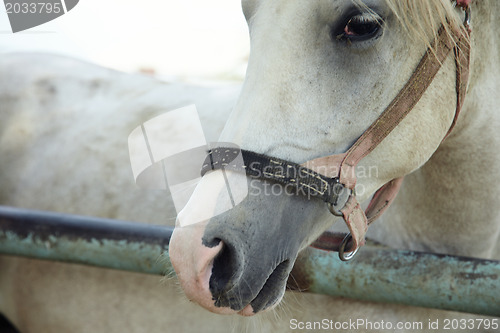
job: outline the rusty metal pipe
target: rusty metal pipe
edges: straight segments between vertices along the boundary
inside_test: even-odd
[[[34,211],[0,206],[0,253],[12,255],[90,265],[153,274],[161,274],[170,273],[172,269],[168,257],[168,245],[173,228],[162,226],[152,225],[107,219],[39,211]]]
[[[496,261],[396,250],[365,245],[353,262],[341,262],[336,254],[310,248],[302,252],[296,262],[288,284],[292,289],[370,301],[395,303],[496,316],[500,316],[500,262]],[[154,274],[174,274],[167,254],[172,228],[145,224],[45,212],[31,211],[0,206],[0,253],[41,259],[56,260]]]
[[[418,252],[397,250],[369,245],[363,247],[352,262],[341,262],[335,254],[311,248],[306,249],[298,257],[289,279],[289,286],[294,289],[367,301],[393,303],[494,316],[500,316],[500,261],[488,260]]]

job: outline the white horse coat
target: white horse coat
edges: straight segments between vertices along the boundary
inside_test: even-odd
[[[379,117],[407,83],[426,51],[437,52],[431,47],[441,26],[449,32],[464,29],[464,15],[447,0],[409,1],[281,1],[244,0],[243,7],[249,27],[252,47],[247,74],[240,98],[221,135],[221,142],[233,142],[243,149],[300,164],[321,157],[344,153]],[[358,165],[357,197],[361,203],[390,180],[407,176],[394,208],[370,230],[372,238],[394,247],[489,258],[497,257],[500,221],[497,198],[500,194],[498,166],[500,161],[493,147],[499,147],[498,93],[499,59],[498,39],[493,22],[500,15],[497,1],[473,1],[471,7],[474,18],[472,26],[470,76],[468,95],[453,132],[444,140],[455,119],[457,99],[455,58],[448,55],[426,91],[409,113]],[[216,170],[203,179],[187,206],[179,215],[179,222],[170,242],[170,257],[187,297],[209,310],[221,314],[236,313],[247,316],[271,309],[279,303],[285,292],[286,280],[299,251],[307,246],[335,220],[320,200],[308,200],[295,195],[277,195],[266,190],[263,182],[248,180],[260,190],[250,194],[231,210],[198,222],[200,212],[213,209],[209,200],[221,171]],[[362,177],[360,170],[378,170]]]
[[[19,55],[0,59],[0,112],[2,116],[0,131],[0,203],[4,205],[172,225],[175,217],[166,192],[141,192],[134,185],[128,159],[126,141],[128,134],[144,121],[164,111],[195,103],[205,119],[210,119],[211,138],[215,138],[225,116],[235,102],[240,87],[202,89],[179,85],[168,85],[143,77],[118,73],[68,59]],[[407,178],[402,192],[387,217],[372,229],[372,237],[393,247],[500,258],[496,247],[499,231],[497,211],[488,208],[496,206],[499,195],[497,168],[500,161],[492,149],[500,144],[494,97],[498,90],[498,50],[488,47],[494,38],[489,32],[499,14],[483,5],[474,14],[483,23],[474,27],[474,50],[482,55],[481,62],[473,61],[473,75],[466,106],[452,137],[427,161],[441,139],[441,134],[426,133],[425,139],[418,137],[425,125],[444,129],[453,115],[446,113],[437,121],[432,117],[422,125],[417,121],[427,115],[426,106],[434,104],[438,108],[453,105],[452,64],[449,59],[420,108],[405,120],[400,131],[391,136],[384,149],[393,149],[393,155],[404,157],[409,141],[419,147],[403,169],[412,171],[427,163]],[[394,305],[369,303],[301,293],[290,293],[276,315],[253,319],[215,315],[184,299],[172,278],[161,283],[158,277],[116,271],[2,256],[0,260],[0,310],[23,332],[229,332],[249,326],[249,331],[289,332],[294,323],[305,323],[327,319],[339,322],[361,319],[374,323],[423,322],[423,331],[432,331],[426,326],[429,321],[446,318],[472,318],[468,315]],[[294,138],[305,142],[277,142],[264,127],[245,128],[258,114],[245,112],[251,107],[268,113],[276,109],[265,106],[265,99],[278,84],[274,80],[291,83],[282,92],[291,98],[275,107],[301,110],[315,100],[301,99],[306,105],[294,104],[293,94],[301,89],[287,78],[286,61],[275,64],[283,70],[278,78],[271,73],[256,78],[249,75],[238,104],[222,137],[244,147],[297,160],[306,160],[328,150],[329,140],[310,141],[322,133],[334,135],[339,151],[344,150],[375,115],[354,123],[346,114],[338,115],[336,121],[347,126],[341,134],[334,134],[326,122],[312,131],[297,132]],[[264,29],[269,13],[253,1],[246,1],[245,10],[255,29]],[[399,73],[383,72],[394,79],[394,90],[420,55],[408,55],[410,60]],[[434,197],[463,198],[463,190],[474,199],[435,202]],[[432,89],[441,85],[450,98],[440,101],[441,93],[433,97]],[[275,115],[268,120],[268,126],[277,126],[282,119]],[[379,183],[367,181],[366,198]],[[298,3],[291,3],[284,12],[287,16],[298,8]],[[287,127],[302,120],[292,114],[287,120]],[[258,44],[253,36],[256,52],[265,50],[265,42]],[[385,98],[391,95],[380,86],[375,90]],[[483,170],[470,181],[471,170]],[[356,100],[346,99],[346,106],[356,106]],[[263,69],[258,61],[251,62],[252,68]],[[439,171],[441,165],[451,165],[444,174]],[[436,219],[450,221],[453,225],[436,223]],[[383,154],[379,153],[366,163],[373,163]],[[403,161],[391,162],[392,171]],[[309,119],[322,117],[311,114]],[[267,81],[269,86],[258,86]]]

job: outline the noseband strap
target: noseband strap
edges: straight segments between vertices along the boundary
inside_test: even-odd
[[[288,193],[293,195],[298,194],[303,195],[309,198],[314,197],[321,199],[334,207],[338,207],[338,211],[345,206],[352,192],[340,183],[337,177],[330,177],[295,163],[246,150],[226,147],[218,147],[210,150],[201,171],[202,176],[211,170],[224,169],[239,172],[243,172],[251,178],[267,180],[283,184]],[[239,165],[235,162],[240,153],[244,161],[243,165]]]
[[[409,113],[416,105],[432,82],[450,52],[454,49],[456,68],[456,83],[457,101],[454,119],[445,137],[446,138],[455,125],[465,99],[469,76],[470,50],[470,30],[466,23],[464,31],[454,28],[452,39],[442,26],[438,32],[433,48],[427,50],[409,80],[380,116],[359,138],[346,153],[326,156],[299,164],[241,149],[244,165],[238,166],[230,164],[241,151],[233,148],[216,148],[211,151],[202,169],[202,175],[210,170],[225,168],[243,172],[252,177],[273,181],[286,185],[288,189],[307,196],[320,198],[327,203],[332,213],[343,218],[350,232],[348,236],[327,232],[311,245],[321,249],[339,251],[341,260],[349,260],[365,241],[365,237],[369,224],[382,215],[395,198],[401,186],[403,178],[394,179],[382,186],[374,195],[367,209],[363,211],[355,195],[356,176],[355,169],[359,162],[377,147]]]

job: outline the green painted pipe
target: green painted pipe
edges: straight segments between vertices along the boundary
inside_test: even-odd
[[[33,258],[61,261],[152,274],[167,274],[173,271],[168,258],[168,245],[173,228],[168,227],[82,216],[19,209],[0,206],[0,253]]]
[[[309,248],[300,254],[292,272],[288,287],[299,290],[370,301],[395,303],[496,316],[500,316],[500,262],[496,261],[396,250],[365,245],[352,262],[340,262],[337,254]],[[166,227],[104,219],[0,207],[0,253],[41,259],[54,260],[153,274],[174,274],[167,254],[172,228]]]
[[[496,261],[390,249],[385,247],[364,246],[351,262],[341,262],[335,254],[309,248],[300,254],[291,273],[293,279],[289,279],[289,286],[311,292],[368,301],[393,303],[494,316],[500,316],[500,262]],[[298,281],[298,287],[294,285],[293,280]]]

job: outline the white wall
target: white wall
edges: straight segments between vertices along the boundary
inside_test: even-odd
[[[7,15],[0,3],[0,53],[20,51],[39,51],[66,54],[120,70],[134,72],[142,68],[153,69],[161,76],[169,78],[241,79],[244,74],[248,52],[248,33],[239,0],[80,0],[77,6],[65,15],[55,20],[23,32],[12,34]]]

